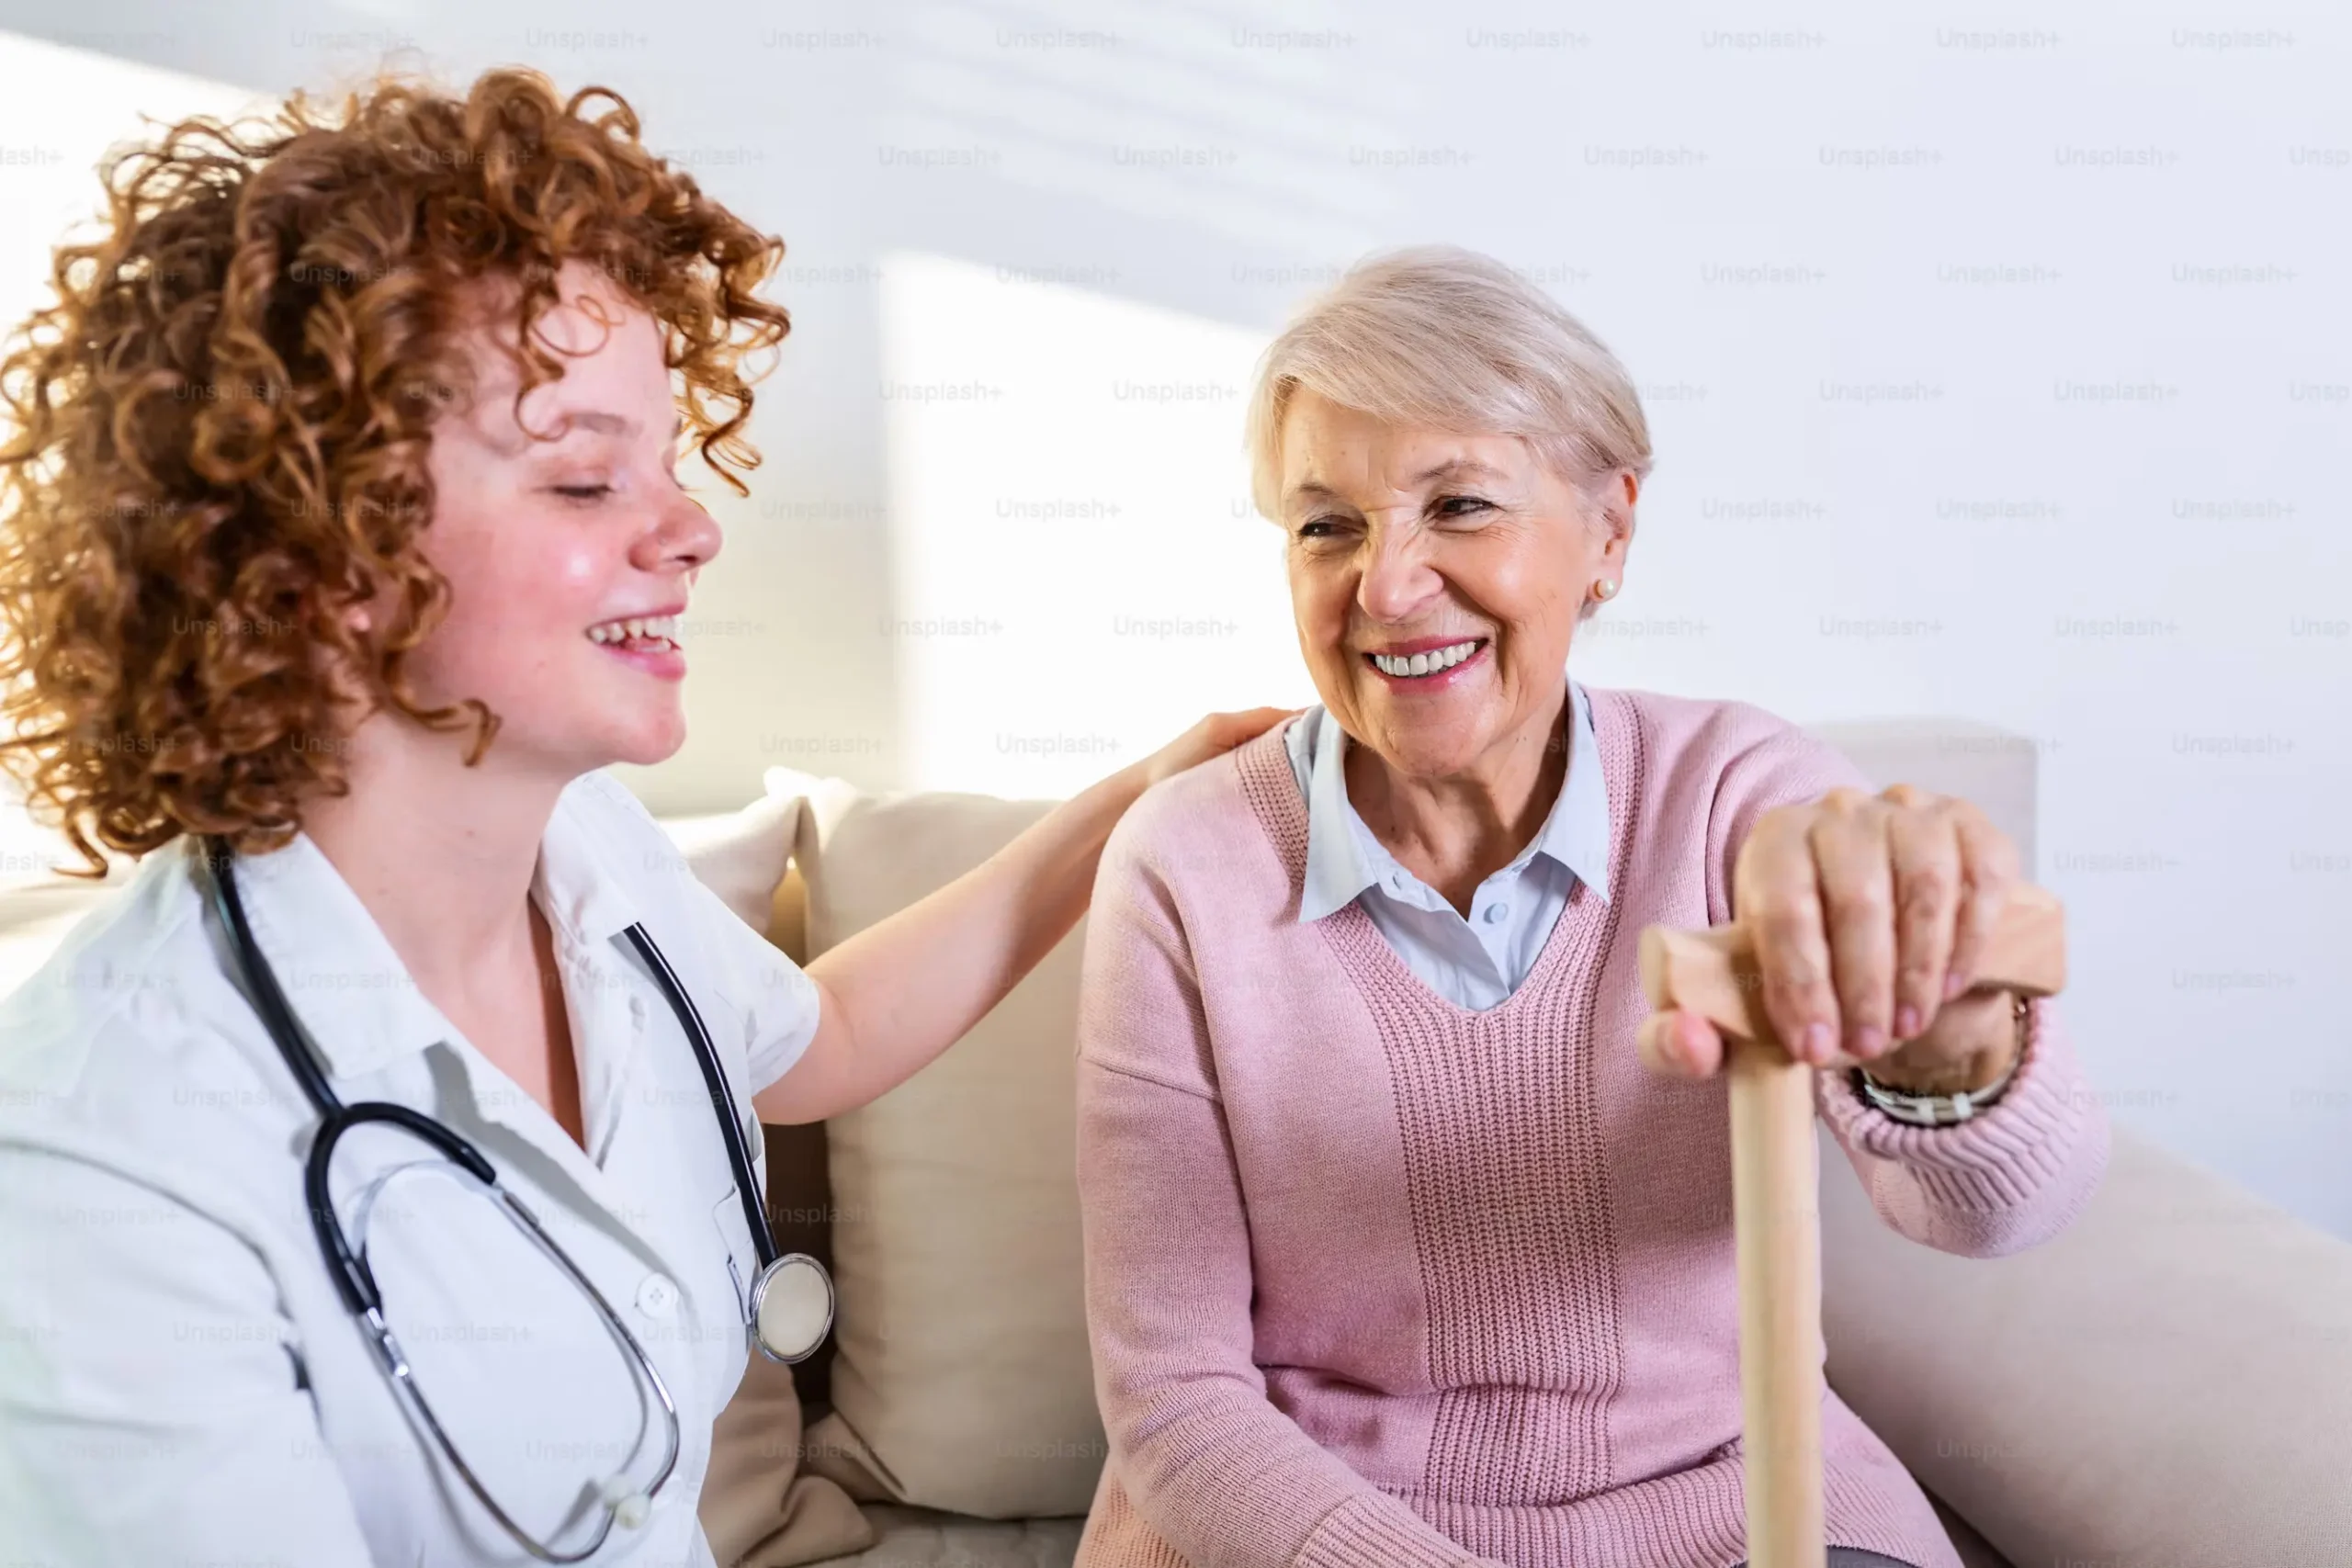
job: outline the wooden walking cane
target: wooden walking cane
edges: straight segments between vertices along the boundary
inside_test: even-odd
[[[1726,1035],[1738,1290],[1748,1568],[1825,1568],[1821,1423],[1819,1225],[1812,1072],[1777,1041],[1762,1007],[1752,937],[1736,922],[1696,932],[1653,925],[1643,932],[1639,954],[1644,987],[1653,1009],[1679,1008],[1702,1015]],[[2064,964],[2063,909],[2055,896],[2030,885],[2014,886],[1980,962],[1975,984],[2043,997],[2063,988]]]

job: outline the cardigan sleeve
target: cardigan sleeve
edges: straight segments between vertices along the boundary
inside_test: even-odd
[[[1181,921],[1166,884],[1135,852],[1135,815],[1114,834],[1099,873],[1086,941],[1078,1056],[1078,1156],[1089,1333],[1112,1464],[1138,1517],[1193,1568],[1445,1568],[1484,1562],[1320,1446],[1268,1400],[1262,1371],[1254,1363],[1250,1224],[1217,1091],[1206,1025]]]
[[[1849,1160],[1881,1218],[1902,1235],[1940,1250],[1971,1257],[2001,1257],[2039,1244],[2064,1229],[2088,1201],[2104,1173],[2109,1148],[2109,1121],[2070,1048],[2054,1001],[2041,997],[2029,1002],[2027,1043],[2014,1076],[1993,1106],[1964,1122],[1928,1128],[1895,1121],[1865,1100],[1843,1072],[1816,1074],[1816,1106]]]
[[[1865,1100],[1844,1070],[1815,1074],[1815,1104],[1883,1222],[1911,1240],[1953,1254],[1995,1258],[2037,1245],[2063,1229],[2086,1203],[2104,1172],[2109,1147],[2109,1122],[2075,1057],[2052,998],[2030,1002],[2028,1042],[2010,1083],[1992,1106],[1964,1123],[1924,1128],[1895,1121]],[[1711,818],[1708,874],[1711,919],[1727,920],[1732,871],[1746,837],[1764,813],[1779,806],[1815,800],[1840,784],[1877,793],[1863,774],[1837,749],[1758,709],[1732,704],[1746,723],[1720,777]]]

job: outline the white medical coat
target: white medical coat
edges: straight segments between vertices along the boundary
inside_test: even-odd
[[[76,927],[40,972],[0,1004],[0,1561],[16,1568],[520,1563],[527,1561],[412,1426],[323,1267],[305,1210],[301,1165],[318,1118],[232,976],[225,937],[182,842],[148,857],[120,897]],[[589,773],[566,789],[548,828],[531,892],[552,928],[580,1070],[585,1150],[424,998],[354,892],[308,837],[237,864],[238,886],[257,942],[344,1101],[390,1100],[431,1113],[473,1143],[635,1330],[679,1406],[682,1451],[644,1529],[616,1529],[593,1564],[699,1568],[712,1561],[695,1513],[713,1425],[747,1362],[741,1289],[759,1267],[710,1100],[686,1033],[622,931],[642,921],[701,1012],[759,1154],[750,1100],[799,1058],[818,1025],[815,985],[699,883],[644,807],[607,775]],[[598,1518],[593,1483],[618,1468],[649,1479],[664,1444],[659,1411],[586,1299],[487,1202],[442,1176],[447,1162],[404,1133],[363,1125],[338,1145],[331,1191],[349,1226],[367,1204],[367,1246],[390,1322],[442,1423],[501,1505],[559,1548],[579,1545]]]

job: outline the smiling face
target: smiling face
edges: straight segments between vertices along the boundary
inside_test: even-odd
[[[1539,753],[1562,709],[1568,650],[1580,609],[1598,578],[1621,580],[1626,538],[1593,519],[1594,505],[1517,437],[1401,428],[1299,388],[1282,420],[1280,491],[1290,587],[1300,643],[1323,703],[1346,731],[1407,776],[1429,781],[1493,772],[1509,759]],[[1634,480],[1622,477],[1630,506]]]
[[[490,754],[498,763],[569,777],[617,761],[650,765],[673,754],[686,735],[681,689],[685,665],[676,635],[697,570],[719,551],[720,531],[675,479],[679,419],[657,323],[594,269],[570,263],[558,276],[561,302],[536,323],[564,373],[514,402],[515,371],[506,356],[477,338],[478,395],[435,424],[428,464],[436,500],[419,547],[451,585],[449,611],[411,660],[419,697],[435,705],[479,697],[503,720]]]

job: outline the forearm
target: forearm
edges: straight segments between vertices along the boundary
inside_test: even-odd
[[[1139,764],[1114,773],[1063,803],[985,862],[926,897],[854,935],[806,965],[823,999],[819,1030],[799,1063],[753,1100],[763,1122],[810,1122],[869,1102],[927,1066],[985,1015],[1070,931],[1086,908],[1102,848],[1113,828],[1146,786]]]

